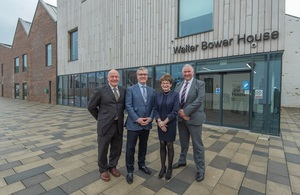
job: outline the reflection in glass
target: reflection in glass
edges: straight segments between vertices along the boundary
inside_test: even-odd
[[[170,73],[170,66],[166,65],[162,65],[164,66],[156,66],[155,69],[155,81],[154,86],[157,93],[162,91],[161,87],[160,86],[160,79],[163,75],[168,73],[169,75]],[[174,82],[173,85],[174,87]]]
[[[81,102],[79,103],[81,103],[81,107],[87,108],[88,94],[87,89],[88,85],[87,82],[88,84],[87,78],[88,80],[87,74],[81,74],[80,77],[80,89],[81,87],[80,95],[81,99],[80,97]]]

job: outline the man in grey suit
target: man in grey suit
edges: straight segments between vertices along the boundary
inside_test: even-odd
[[[139,140],[138,151],[138,166],[140,170],[147,174],[151,174],[151,170],[145,165],[145,158],[147,151],[147,143],[149,135],[149,131],[152,127],[152,123],[154,115],[155,91],[154,89],[146,85],[148,78],[148,71],[145,67],[141,67],[136,71],[138,83],[132,86],[127,88],[126,93],[126,100],[125,104],[128,115],[125,125],[127,132],[126,157],[126,167],[128,173],[126,179],[129,184],[133,183],[134,160],[135,148],[138,140]]]
[[[194,78],[194,68],[189,64],[185,64],[182,69],[182,74],[184,78],[183,82],[176,84],[175,91],[179,93],[181,108],[178,113],[178,125],[179,137],[181,146],[181,150],[180,157],[177,163],[173,165],[173,168],[178,168],[186,165],[186,158],[189,146],[190,136],[192,140],[194,161],[197,169],[196,180],[199,182],[204,179],[205,170],[204,147],[202,140],[202,125],[205,121],[204,105],[205,97],[205,82],[201,81]]]
[[[116,177],[120,177],[120,172],[116,168],[119,159],[121,155],[123,135],[124,118],[125,102],[125,88],[118,86],[120,76],[117,70],[111,69],[108,74],[108,83],[104,86],[96,88],[93,95],[90,100],[88,105],[88,109],[91,114],[97,121],[97,127],[98,155],[98,163],[100,174],[101,179],[107,182],[110,180],[109,172]],[[110,145],[110,150],[109,159],[107,159],[108,151]]]

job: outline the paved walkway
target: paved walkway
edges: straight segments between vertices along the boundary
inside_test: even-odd
[[[246,194],[257,195],[262,194],[295,195],[300,193],[300,108],[282,108],[281,124],[282,136],[278,137],[258,134],[243,130],[205,125],[203,133],[203,139],[206,150],[206,171],[205,180],[199,183],[195,181],[195,173],[196,169],[193,160],[192,149],[190,148],[188,158],[188,166],[174,170],[172,179],[168,181],[157,177],[160,169],[159,146],[156,130],[151,131],[148,147],[147,162],[153,173],[152,175],[146,175],[139,170],[135,171],[133,184],[129,185],[126,181],[126,174],[124,149],[118,166],[122,175],[118,178],[112,177],[111,181],[107,183],[100,180],[97,164],[96,122],[85,109],[63,106],[56,106],[12,99],[0,98],[0,194],[20,194],[24,195],[45,194],[72,194],[76,195],[93,194],[138,194],[208,194],[223,195]],[[179,145],[178,140],[175,144],[175,162],[179,156]],[[124,147],[126,142],[126,131],[124,131]]]

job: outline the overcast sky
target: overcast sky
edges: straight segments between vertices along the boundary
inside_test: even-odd
[[[18,20],[18,18],[22,18],[22,19],[27,21],[32,22],[33,16],[35,12],[38,1],[39,0],[1,0],[0,13],[0,43],[11,44],[12,44],[13,39],[17,24]],[[286,13],[290,15],[294,15],[295,16],[300,17],[300,0],[286,0]],[[44,2],[45,2],[52,5],[57,6],[57,0],[44,0]]]

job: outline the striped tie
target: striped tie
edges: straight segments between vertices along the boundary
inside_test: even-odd
[[[118,95],[117,91],[116,87],[113,88],[114,94],[116,101],[118,101],[119,97],[119,93]]]
[[[186,82],[182,91],[181,96],[180,105],[181,103],[181,108],[185,107],[184,106],[185,100],[185,96],[188,84],[188,82]]]

